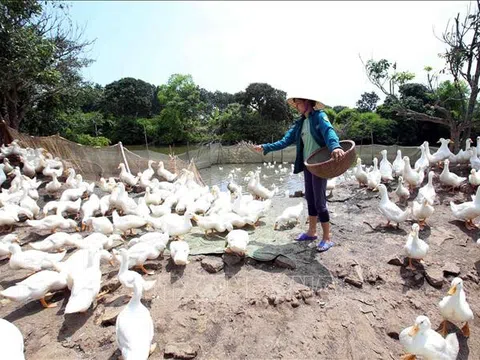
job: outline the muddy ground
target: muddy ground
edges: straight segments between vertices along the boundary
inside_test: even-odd
[[[347,182],[335,189],[329,200],[332,222],[332,233],[336,246],[324,253],[317,253],[312,244],[298,243],[288,255],[293,261],[283,258],[263,263],[247,258],[212,256],[191,257],[191,263],[183,268],[172,265],[168,257],[149,262],[146,267],[155,270],[155,275],[145,277],[157,280],[154,289],[144,294],[143,303],[149,308],[155,324],[154,340],[158,347],[149,359],[172,357],[207,359],[397,359],[404,355],[397,335],[403,328],[412,325],[417,315],[426,314],[436,328],[442,321],[437,304],[447,293],[451,279],[457,274],[464,279],[467,299],[475,315],[469,339],[464,338],[459,329],[464,324],[450,324],[449,331],[457,331],[461,349],[458,359],[480,359],[480,245],[476,244],[479,231],[468,231],[462,222],[455,221],[448,206],[450,200],[459,201],[469,199],[471,192],[448,194],[436,184],[439,202],[427,227],[419,235],[431,245],[423,267],[417,263],[418,271],[407,270],[404,263],[403,247],[412,222],[405,222],[397,229],[380,227],[386,222],[377,211],[379,195],[358,187],[355,182]],[[38,300],[25,305],[4,301],[0,309],[0,316],[16,324],[24,336],[27,359],[117,359],[119,354],[115,341],[115,317],[125,304],[131,291],[120,286],[116,276],[118,268],[103,264],[103,287],[110,292],[85,314],[63,315],[69,294],[68,290],[57,292],[49,301],[57,303],[57,308],[44,309]],[[279,231],[273,231],[274,218],[287,206],[296,204],[299,199],[279,196],[273,199],[273,207],[256,230],[248,229],[252,238],[270,236],[292,239],[306,228],[304,216],[302,224]],[[1,278],[0,287],[5,288],[24,278],[29,271],[11,271],[6,260],[0,263]],[[30,233],[27,228],[18,228],[24,242],[41,239],[47,235]],[[209,273],[202,267],[202,262],[221,269],[215,273]]]

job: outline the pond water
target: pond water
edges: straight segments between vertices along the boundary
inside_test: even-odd
[[[275,196],[278,197],[284,197],[287,189],[291,195],[296,191],[304,189],[303,177],[303,173],[297,174],[292,174],[291,163],[281,163],[271,164],[271,168],[260,163],[257,164],[235,164],[213,165],[210,167],[199,170],[201,177],[207,186],[218,185],[221,191],[227,191],[227,186],[230,180],[228,177],[232,172],[234,182],[242,187],[244,193],[246,191],[247,181],[244,180],[249,171],[255,171],[260,168],[260,181],[262,185],[271,190],[273,184],[276,184],[278,191]]]

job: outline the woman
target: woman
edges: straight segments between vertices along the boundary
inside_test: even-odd
[[[253,146],[255,150],[265,155],[272,151],[278,151],[296,143],[296,158],[294,166],[294,174],[304,171],[305,195],[308,207],[309,223],[308,231],[300,235],[296,240],[300,241],[317,240],[317,221],[320,221],[322,230],[322,239],[317,245],[317,250],[322,252],[327,250],[335,244],[330,239],[330,222],[326,199],[326,189],[327,179],[320,178],[310,172],[304,165],[304,161],[316,150],[321,147],[327,146],[333,159],[338,162],[345,154],[339,143],[339,139],[324,110],[325,105],[319,101],[309,98],[297,98],[289,97],[287,102],[299,111],[302,115],[287,132],[282,139],[276,142]]]

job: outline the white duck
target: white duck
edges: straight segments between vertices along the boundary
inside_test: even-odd
[[[439,149],[433,154],[432,154],[430,160],[429,158],[430,163],[437,163],[437,164],[451,157],[454,157],[454,155],[450,150],[448,147],[449,144],[454,142],[449,139],[440,138],[437,142],[437,143],[441,143],[441,145]]]
[[[34,200],[28,195],[28,191],[29,190],[25,189],[23,191],[23,195],[20,201],[19,205],[23,208],[29,210],[33,215],[35,218],[40,212],[40,208],[35,200]]]
[[[236,229],[229,232],[226,238],[227,242],[227,246],[225,250],[226,253],[233,253],[237,254],[241,256],[245,256],[247,246],[250,240],[248,232],[240,229]]]
[[[380,191],[381,197],[379,208],[380,212],[386,217],[388,221],[386,226],[389,226],[391,221],[397,223],[397,228],[400,223],[405,221],[410,213],[410,209],[408,206],[406,210],[403,210],[390,200],[388,194],[387,187],[383,184],[378,184],[378,190]]]
[[[35,250],[29,250],[23,251],[19,244],[13,243],[9,245],[9,250],[11,253],[11,255],[9,263],[9,267],[14,270],[21,269],[29,269],[35,272],[44,269],[49,269],[53,267],[53,262],[58,262],[62,260],[66,255],[66,251],[58,253],[49,253],[41,251]]]
[[[168,242],[169,238],[169,234],[165,233],[157,232],[148,232],[139,237],[134,238],[129,241],[127,246],[130,247],[138,243],[144,242],[156,244],[156,242],[158,247],[159,245],[160,252],[164,250]],[[160,244],[164,244],[161,247]]]
[[[99,188],[103,191],[109,193],[111,193],[116,186],[115,178],[111,177],[108,180],[108,182],[105,178],[101,177],[99,183],[100,181]]]
[[[52,194],[56,193],[60,190],[62,185],[58,180],[56,175],[55,174],[52,178],[52,180],[46,184],[45,189],[48,194]]]
[[[182,216],[174,213],[170,213],[161,217],[163,225],[162,230],[167,233],[171,236],[175,237],[179,237],[188,233],[189,233],[192,228],[191,220],[194,215],[190,213],[186,213]]]
[[[103,248],[110,249],[113,245],[114,241],[122,241],[121,236],[117,234],[113,234],[109,236],[105,235],[101,233],[92,233],[83,239],[79,241],[75,239],[71,240],[72,245],[80,249],[85,249],[92,248],[98,250],[105,249]]]
[[[4,158],[3,160],[4,170],[6,174],[7,174],[13,171],[14,169],[11,165],[9,160],[8,158]]]
[[[414,325],[406,328],[399,333],[399,339],[407,354],[401,359],[408,360],[412,360],[416,359],[416,356],[422,356],[427,360],[456,360],[459,350],[459,344],[456,334],[451,334],[444,339],[441,335],[431,328],[431,323],[427,316],[418,316]]]
[[[387,182],[393,180],[393,167],[391,163],[389,161],[387,157],[387,151],[388,150],[384,149],[380,152],[382,156],[382,160],[380,161],[379,168],[381,175],[382,181]]]
[[[134,229],[142,227],[147,224],[147,220],[139,216],[135,215],[131,215],[119,216],[116,209],[112,214],[114,229],[120,231],[125,234],[129,230],[131,235]]]
[[[470,174],[468,177],[468,180],[471,185],[475,187],[479,185],[480,185],[480,171],[477,172],[475,169],[471,169]]]
[[[95,232],[101,233],[107,235],[111,235],[114,231],[114,227],[111,221],[106,217],[92,217],[87,220],[86,225],[87,225],[87,229],[93,230]]]
[[[197,226],[204,232],[207,237],[210,232],[215,232],[222,233],[226,231],[230,231],[234,229],[231,223],[223,219],[223,217],[218,214],[211,214],[213,215],[199,216],[195,215],[191,218],[197,223]]]
[[[419,159],[415,162],[414,167],[415,169],[419,169],[420,168],[423,170],[427,169],[430,165],[429,159],[427,158],[426,151],[425,143],[421,145],[420,144],[421,155]]]
[[[238,193],[240,190],[241,192],[241,186],[235,183],[233,174],[231,173],[230,172],[228,176],[228,180],[227,189],[232,193]]]
[[[367,172],[364,171],[362,167],[362,161],[360,157],[358,157],[357,160],[356,170],[354,174],[356,179],[359,184],[360,188],[361,186],[365,186],[369,183],[368,182]]]
[[[24,339],[22,334],[18,328],[12,323],[4,319],[0,319],[0,347],[5,358],[11,360],[25,360],[24,351]]]
[[[4,168],[4,164],[0,164],[0,188],[6,180],[7,179]]]
[[[404,168],[404,159],[403,161],[401,150],[397,150],[397,154],[395,159],[392,164],[392,168],[394,176],[399,176],[403,174]]]
[[[425,174],[423,168],[413,169],[412,169],[410,164],[410,160],[408,156],[404,156],[403,161],[404,159],[404,164],[403,177],[408,184],[410,190],[417,187],[421,185],[424,179]]]
[[[274,230],[275,230],[285,224],[287,224],[290,222],[295,221],[295,224],[298,224],[304,208],[304,205],[303,200],[296,205],[285,208],[281,214],[275,219]]]
[[[135,176],[128,172],[127,171],[124,163],[120,163],[118,167],[118,169],[122,169],[121,170],[119,177],[121,181],[127,185],[131,186],[135,186],[138,182],[139,178]]]
[[[168,194],[164,191],[158,191],[152,192],[150,187],[148,186],[147,185],[145,192],[145,197],[144,195],[145,203],[148,205],[160,205],[170,193],[169,191]]]
[[[23,164],[23,169],[22,167],[23,174],[31,178],[35,177],[36,175],[35,167],[28,161],[25,157],[21,156],[20,159],[21,160]]]
[[[157,175],[169,182],[173,182],[177,177],[177,174],[175,174],[171,172],[164,167],[164,165],[163,161],[159,161],[158,164]]]
[[[42,270],[30,276],[26,279],[0,292],[1,295],[11,300],[26,303],[35,300],[40,300],[41,304],[46,308],[56,307],[57,303],[48,304],[45,299],[45,295],[50,292],[58,291],[67,287],[66,274],[51,270]]]
[[[145,269],[144,264],[146,260],[153,260],[158,258],[164,251],[166,245],[163,241],[159,240],[160,241],[142,241],[135,244],[128,249],[128,268],[137,267],[141,270],[146,274],[151,275],[155,273],[153,271],[149,271]],[[113,250],[114,255],[118,262],[120,262],[120,256],[116,250]]]
[[[120,260],[120,267],[118,275],[119,280],[122,285],[129,288],[133,287],[133,278],[137,273],[128,269],[129,261],[129,254],[127,249],[123,248],[119,250]],[[148,291],[153,288],[157,280],[146,281],[141,277],[142,281],[143,291]]]
[[[453,201],[450,201],[450,207],[454,216],[458,219],[465,221],[465,226],[466,224],[467,229],[471,230],[477,228],[473,221],[476,217],[480,216],[480,187],[478,187],[476,193],[475,197],[472,197],[473,201],[470,201],[458,204],[453,203]]]
[[[67,259],[62,262],[54,262],[54,269],[57,271],[65,274],[67,281],[67,286],[70,291],[73,287],[73,280],[74,274],[82,271],[88,267],[89,263],[89,251],[96,251],[100,253],[100,260],[107,260],[113,267],[114,263],[115,265],[113,255],[106,250],[102,249],[101,250],[97,250],[93,248],[87,248],[85,249],[80,249],[74,252]]]
[[[182,240],[176,240],[178,241],[174,241],[170,242],[170,247],[169,247],[171,258],[172,258],[174,263],[177,265],[183,266],[188,264],[189,262],[188,258],[190,250],[189,245],[186,241]]]
[[[143,172],[140,177],[139,182],[140,187],[145,188],[150,185],[150,180],[151,180],[154,174],[154,171],[152,167],[152,164],[154,164],[154,161],[153,160],[149,160],[148,163],[148,168],[144,171]]]
[[[441,334],[445,335],[447,332],[446,325],[446,321],[457,322],[466,322],[462,329],[464,336],[469,337],[470,335],[470,331],[468,322],[473,321],[474,315],[467,301],[463,285],[463,279],[457,277],[452,280],[450,288],[447,295],[440,301],[439,306],[440,312],[443,318]]]
[[[418,224],[414,223],[412,226],[412,230],[408,236],[404,248],[405,252],[409,260],[408,268],[412,270],[416,270],[412,263],[412,259],[420,260],[418,261],[422,262],[425,257],[429,249],[429,245],[426,242],[419,238],[419,230],[420,228]]]
[[[468,163],[470,159],[473,152],[473,148],[471,148],[471,144],[474,142],[469,138],[467,138],[465,142],[465,149],[466,150],[460,149],[458,153],[449,159],[453,164],[453,162],[458,163]]]
[[[124,360],[148,359],[150,353],[154,351],[155,347],[152,343],[154,332],[154,326],[152,318],[149,311],[141,302],[143,288],[143,284],[141,276],[134,272],[129,285],[134,287],[134,293],[128,304],[119,314],[116,321],[116,338],[117,344]]]
[[[95,212],[100,210],[100,201],[99,197],[95,194],[92,194],[88,200],[82,204],[81,208],[83,216],[82,219],[82,230],[85,230],[87,221],[89,218],[93,217]]]
[[[410,190],[409,192],[408,188],[404,187],[403,182],[403,178],[404,177],[400,176],[398,178],[398,185],[396,190],[395,191],[395,192],[399,199],[399,201],[404,202],[408,201],[408,200],[410,196]]]
[[[266,200],[266,199],[270,199],[277,193],[278,189],[274,184],[274,189],[270,190],[269,190],[261,184],[260,179],[260,173],[256,171],[255,175],[256,179],[254,188],[253,189],[253,194],[257,196],[258,198]]]
[[[444,185],[447,186],[451,187],[451,190],[454,190],[455,188],[460,186],[463,182],[467,180],[467,177],[461,177],[449,171],[449,163],[451,162],[448,159],[444,160],[444,168],[442,172],[439,177],[440,182]]]
[[[78,188],[79,186],[78,182],[76,178],[76,173],[74,169],[72,168],[68,168],[66,172],[68,173],[68,176],[66,180],[65,181],[66,186],[69,188]]]
[[[9,234],[5,236],[0,240],[0,260],[3,260],[9,257],[11,253],[9,247],[12,242],[15,242],[19,243],[18,235],[16,234]]]
[[[83,237],[79,234],[71,234],[63,232],[57,232],[54,234],[52,234],[40,241],[29,243],[29,244],[33,249],[46,252],[50,251],[54,251],[63,250],[66,245],[73,245],[75,241],[80,241]]]
[[[51,215],[39,220],[26,220],[26,224],[38,230],[51,230],[53,234],[59,227],[64,230],[73,229],[79,230],[77,224],[73,219],[66,219],[59,215]]]
[[[97,296],[100,290],[102,273],[100,270],[100,263],[101,253],[90,248],[89,253],[89,262],[86,268],[73,274],[73,286],[71,290],[71,294],[65,309],[65,314],[68,314],[87,311]]]
[[[421,202],[415,201],[413,202],[412,211],[413,218],[417,220],[421,230],[425,226],[426,222],[426,221],[434,212],[434,208],[425,197]]]
[[[373,168],[367,175],[368,181],[367,185],[368,189],[374,190],[374,192],[377,187],[381,182],[381,174],[379,169],[378,168],[378,159],[375,157],[373,160]]]
[[[67,189],[63,191],[61,196],[59,200],[62,201],[77,201],[85,192],[85,188],[81,187],[82,188],[77,188]]]
[[[478,156],[478,152],[476,147],[473,147],[471,150],[471,155],[469,159],[469,161],[471,168],[477,170],[477,171],[480,170],[480,160]]]
[[[428,174],[428,180],[427,184],[420,188],[417,196],[416,201],[421,202],[425,199],[427,200],[430,205],[433,205],[436,197],[436,192],[433,183],[434,172],[430,171]]]

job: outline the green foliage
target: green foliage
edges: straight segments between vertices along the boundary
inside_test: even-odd
[[[367,75],[371,82],[381,90],[385,95],[395,95],[395,87],[403,85],[415,78],[415,74],[407,71],[401,72],[397,72],[397,63],[392,63],[386,59],[383,59],[376,61],[372,59],[367,61],[365,68]],[[388,83],[388,90],[386,89],[385,84]]]
[[[81,41],[79,36],[74,36],[72,23],[68,23],[67,7],[61,2],[48,3],[43,1],[24,0],[22,1],[4,1],[0,3],[0,118],[5,120],[10,126],[17,129],[30,110],[34,110],[43,102],[64,105],[52,98],[60,98],[69,94],[81,81],[80,70],[92,61],[82,57],[84,49],[91,43]],[[40,125],[28,124],[23,128],[36,128],[40,133],[56,127],[54,119],[59,109],[40,105],[41,110],[38,114],[28,114],[27,120],[32,121],[46,118],[51,126],[42,129]]]
[[[361,95],[360,101],[359,99],[356,104],[358,112],[371,112],[375,111],[377,104],[380,99],[378,95],[374,92],[373,92],[368,93],[366,92]]]
[[[123,78],[105,86],[104,92],[103,107],[104,111],[111,114],[116,117],[122,116],[133,117],[148,117],[152,116],[152,108],[155,95],[156,87],[140,79],[128,78]]]
[[[448,80],[439,84],[438,88],[437,88],[435,93],[435,97],[441,104],[445,108],[451,111],[453,118],[460,121],[462,115],[465,111],[467,106],[467,102],[470,95],[469,86],[463,81],[459,81],[456,83]]]
[[[324,111],[327,115],[328,119],[329,119],[330,123],[334,124],[337,114],[332,108],[325,108]]]
[[[80,134],[76,136],[74,141],[80,144],[85,145],[97,147],[100,147],[109,146],[111,143],[110,139],[101,136],[97,137],[94,137],[87,134]]]
[[[373,134],[374,143],[380,143],[387,144],[392,142],[392,131],[394,124],[393,120],[382,118],[379,114],[371,112],[360,112],[356,109],[345,108],[336,116],[334,125],[340,137],[351,139],[359,143],[370,143]]]
[[[334,106],[333,109],[337,114],[343,110],[349,107],[346,106],[338,105],[336,106]]]

